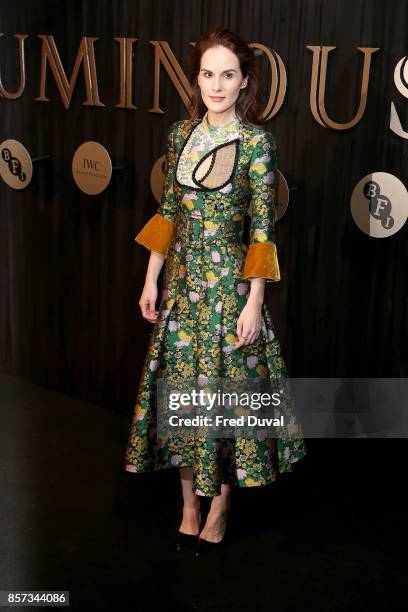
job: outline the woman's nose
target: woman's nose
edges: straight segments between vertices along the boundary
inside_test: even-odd
[[[220,87],[220,84],[219,77],[215,77],[214,79],[213,86],[213,90],[215,91],[219,91]]]

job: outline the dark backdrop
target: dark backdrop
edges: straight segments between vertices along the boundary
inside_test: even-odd
[[[406,53],[407,2],[324,0],[149,0],[91,1],[1,0],[0,70],[4,87],[13,92],[18,86],[17,44],[12,34],[26,34],[27,86],[20,100],[0,99],[0,141],[11,137],[22,141],[33,156],[50,154],[50,161],[37,162],[31,186],[19,193],[0,182],[0,366],[1,370],[120,411],[128,411],[136,394],[151,325],[142,319],[138,305],[149,253],[134,242],[135,234],[158,207],[148,181],[153,162],[164,153],[167,127],[174,121],[187,116],[185,107],[165,71],[161,69],[160,115],[149,112],[153,104],[154,49],[149,40],[166,40],[184,69],[190,44],[210,27],[225,26],[237,31],[250,42],[263,43],[281,54],[288,74],[288,90],[282,110],[267,125],[277,138],[280,169],[292,189],[289,210],[276,226],[282,282],[268,286],[267,295],[291,376],[407,376],[407,226],[386,240],[367,237],[357,228],[350,213],[350,197],[355,184],[367,173],[377,170],[388,171],[407,183],[407,143],[388,130],[391,99],[395,102],[404,127],[408,127],[408,110],[393,84],[395,62]],[[100,37],[95,44],[100,98],[105,108],[84,107],[85,89],[81,73],[69,109],[65,110],[48,66],[47,90],[50,103],[38,102],[41,47],[40,34],[53,34],[66,72],[70,76],[82,35]],[[340,133],[320,126],[313,119],[309,106],[312,55],[306,45],[331,45],[339,48],[330,54],[325,108],[336,121],[348,121],[355,113],[360,86],[361,46],[381,47],[373,56],[366,113],[357,127]],[[97,140],[107,148],[117,169],[107,190],[94,198],[80,193],[71,176],[73,151],[85,140]],[[118,109],[118,47],[114,36],[135,37],[133,110]],[[264,61],[266,86],[270,78]]]

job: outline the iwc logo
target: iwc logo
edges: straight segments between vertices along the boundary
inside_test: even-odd
[[[359,229],[371,237],[382,238],[388,237],[399,231],[405,223],[408,216],[408,193],[403,183],[393,175],[385,172],[375,172],[364,177],[354,188],[351,199],[351,211],[353,218]]]
[[[88,141],[79,146],[74,155],[72,163],[72,169],[73,177],[80,190],[89,195],[96,195],[104,191],[109,184],[112,174],[112,164],[108,151],[100,144],[93,141]]]
[[[31,157],[26,148],[19,142],[12,139],[3,141],[0,145],[0,174],[5,183],[14,189],[19,190],[26,188],[31,182],[33,171],[33,167]]]

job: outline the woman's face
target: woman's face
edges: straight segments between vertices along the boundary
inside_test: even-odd
[[[247,85],[248,76],[244,80],[242,74],[237,56],[231,51],[223,46],[217,46],[206,50],[201,57],[200,70],[197,80],[200,89],[203,102],[211,112],[218,113],[224,113],[234,106],[239,95],[240,89]]]

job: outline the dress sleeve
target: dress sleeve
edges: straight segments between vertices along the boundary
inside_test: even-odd
[[[256,277],[266,278],[266,282],[277,281],[281,280],[275,240],[275,224],[276,212],[275,207],[277,178],[276,174],[277,162],[276,143],[274,137],[271,133],[265,131],[253,137],[255,143],[251,159],[249,173],[249,181],[252,203],[252,214],[249,235],[249,246],[245,260],[242,279],[250,279]]]
[[[174,194],[173,186],[176,168],[176,152],[174,144],[174,137],[175,123],[168,130],[167,141],[167,146],[165,166],[165,175],[164,188],[161,197],[160,204],[156,213],[149,219],[136,236],[134,240],[148,249],[158,253],[166,258],[168,249],[174,235],[175,229],[175,223],[174,219],[177,211],[178,205],[177,199]]]

